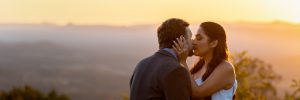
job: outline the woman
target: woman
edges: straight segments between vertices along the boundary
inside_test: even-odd
[[[222,26],[216,23],[212,22],[205,22],[200,25],[197,33],[195,38],[193,41],[194,55],[199,56],[199,60],[194,67],[190,70],[190,74],[192,86],[192,98],[202,98],[206,100],[232,100],[237,87],[237,83],[236,79],[233,65],[228,61],[229,54],[226,41],[226,35],[225,31]],[[181,65],[188,70],[189,70],[187,65],[186,60],[188,56],[188,49],[185,38],[181,37],[174,42],[173,48],[178,55],[179,60]]]

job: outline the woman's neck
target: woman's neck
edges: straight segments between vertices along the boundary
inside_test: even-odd
[[[213,57],[213,53],[211,52],[207,53],[204,57],[203,55],[203,58],[205,62],[204,67],[209,67],[207,66],[210,61],[211,61]]]

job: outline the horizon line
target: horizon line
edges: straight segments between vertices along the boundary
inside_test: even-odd
[[[72,22],[70,22],[63,24],[56,24],[55,22],[51,22],[45,21],[44,22],[32,23],[25,23],[27,22],[22,23],[18,22],[14,22],[2,23],[0,21],[0,25],[44,25],[59,26],[63,27],[68,26],[99,26],[116,27],[126,27],[143,26],[149,26],[158,25],[162,23],[155,23],[133,24],[125,25],[109,24],[105,24],[101,23],[97,24],[80,24]],[[263,21],[249,21],[241,20],[239,21],[214,21],[216,22],[228,24],[235,24],[233,23],[239,24],[243,23],[254,24],[281,24],[296,25],[300,25],[300,22],[297,23],[293,22],[286,21],[282,20]],[[199,24],[202,22],[191,22],[191,25]],[[203,22],[205,22],[204,20]]]

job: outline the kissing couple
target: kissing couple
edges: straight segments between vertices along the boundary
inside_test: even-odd
[[[181,19],[175,18],[171,18],[162,23],[157,30],[157,34],[159,46],[159,50],[151,56],[143,59],[137,65],[132,75],[130,82],[130,100],[230,100],[234,99],[237,86],[236,76],[235,74],[234,67],[229,60],[229,52],[227,44],[226,32],[220,24],[213,22],[204,22],[200,24],[198,30],[193,39],[192,38],[192,33],[189,27],[189,23]],[[194,66],[188,66],[187,62],[187,58],[187,57],[195,56],[199,58],[199,59]]]

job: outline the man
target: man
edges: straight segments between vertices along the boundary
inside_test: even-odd
[[[190,55],[192,55],[192,45],[191,40],[192,34],[189,28],[188,29],[189,24],[183,20],[175,18],[171,18],[162,23],[162,25],[158,28],[157,33],[159,45],[159,50],[153,55],[144,59],[138,63],[131,78],[130,85],[130,100],[148,100],[152,99],[159,100],[189,100],[191,97],[191,86],[189,74],[187,70],[180,66],[175,52],[172,48],[175,39],[181,36],[185,37],[188,45],[191,52]]]

